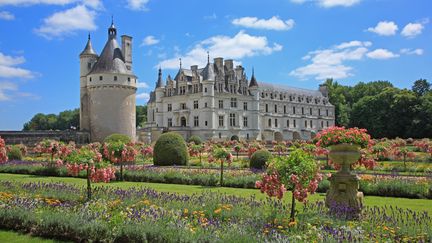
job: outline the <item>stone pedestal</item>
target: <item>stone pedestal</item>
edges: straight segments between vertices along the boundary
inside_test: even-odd
[[[326,206],[332,210],[337,214],[343,214],[349,217],[358,217],[362,209],[363,205],[363,193],[358,191],[359,187],[359,178],[355,175],[347,173],[334,173],[329,179],[331,184],[329,189],[326,195]]]
[[[360,157],[359,147],[354,145],[346,144],[341,144],[339,145],[335,145],[330,148],[329,157],[334,163],[341,165],[341,170],[330,177],[329,180],[331,184],[326,196],[326,206],[329,207],[332,212],[342,217],[357,218],[361,212],[363,205],[363,193],[358,191],[359,187],[359,178],[355,175],[351,174],[350,168],[351,164],[355,163]]]

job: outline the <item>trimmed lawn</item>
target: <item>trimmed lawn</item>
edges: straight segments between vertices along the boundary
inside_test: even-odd
[[[208,187],[193,185],[163,184],[159,183],[132,182],[113,182],[109,183],[92,183],[93,187],[100,186],[105,186],[122,188],[139,187],[147,187],[159,191],[186,194],[199,193],[205,191],[210,191],[245,197],[253,196],[259,199],[264,199],[266,196],[257,189],[244,189],[220,187]],[[406,208],[417,211],[426,211],[430,214],[432,214],[432,200],[424,199],[412,199],[387,197],[367,196],[365,198],[365,205],[370,206],[388,206]],[[23,183],[34,182],[58,182],[69,183],[82,186],[86,186],[86,180],[78,178],[47,177],[30,175],[8,174],[2,174],[0,176],[0,180],[23,182]],[[310,201],[322,200],[325,198],[325,194],[316,194],[309,197]],[[291,195],[289,195],[283,198],[289,202]],[[297,206],[301,207],[301,203],[297,203]]]
[[[35,237],[29,236],[31,235],[17,233],[12,231],[8,231],[0,230],[0,242],[15,243],[50,243],[59,242],[61,241],[57,241]]]

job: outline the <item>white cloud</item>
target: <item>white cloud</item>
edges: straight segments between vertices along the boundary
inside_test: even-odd
[[[386,49],[377,49],[368,53],[367,52],[367,57],[371,58],[372,59],[379,59],[383,60],[388,59],[399,57],[399,55],[392,52]]]
[[[412,55],[422,55],[424,54],[424,50],[422,49],[416,48],[418,49],[413,49],[403,48],[405,49],[401,49],[400,52],[401,54]]]
[[[101,8],[103,5],[101,1],[102,0],[0,0],[0,6],[4,6],[8,5],[15,6],[24,6],[39,5],[43,4],[46,5],[66,5],[74,3],[80,3],[87,6],[94,8]]]
[[[379,35],[386,36],[388,36],[395,35],[398,29],[398,26],[392,21],[380,21],[375,27],[371,27],[367,29],[367,31],[375,33]]]
[[[204,16],[204,19],[207,20],[213,20],[217,19],[217,15],[214,13],[211,15]]]
[[[177,69],[179,66],[179,58],[182,58],[182,62],[183,66],[187,67],[191,65],[197,65],[202,66],[206,64],[207,51],[209,51],[211,56],[215,57],[219,56],[224,58],[237,59],[259,55],[268,55],[274,52],[282,50],[283,46],[276,43],[270,44],[265,36],[256,36],[250,35],[241,30],[234,37],[220,35],[211,37],[196,44],[193,48],[183,55],[179,55],[179,50],[175,50],[175,57],[161,61],[158,65],[165,69]]]
[[[409,38],[412,38],[416,36],[421,34],[424,28],[424,25],[421,23],[408,23],[403,29],[401,33],[401,35]]]
[[[148,84],[144,82],[138,82],[137,84],[137,88],[145,88],[143,89],[148,88],[149,88]]]
[[[245,17],[234,19],[232,22],[232,24],[239,26],[258,29],[276,30],[280,31],[284,31],[292,29],[294,27],[295,21],[292,19],[285,20],[281,20],[278,16],[274,16],[269,19],[259,19],[256,17]]]
[[[14,91],[18,90],[18,86],[15,84],[11,82],[5,81],[1,82],[0,83],[0,101],[3,101],[10,100],[11,97],[5,93],[8,91]]]
[[[146,37],[145,37],[142,42],[140,46],[147,46],[154,45],[160,42],[160,40],[155,38],[154,36],[150,35]]]
[[[316,1],[308,0],[291,0],[291,2],[298,4],[302,4],[309,1],[310,2],[317,2],[318,5],[325,8],[338,7],[338,6],[345,7],[349,7],[354,5],[358,3],[360,3],[361,0],[314,0]]]
[[[303,79],[310,77],[312,77],[318,80],[323,80],[327,78],[333,78],[337,79],[344,78],[354,75],[352,73],[353,68],[344,62],[362,60],[368,51],[367,47],[368,47],[373,43],[369,42],[352,41],[350,42],[346,42],[339,44],[327,49],[314,51],[310,52],[301,59],[306,60],[310,60],[311,63],[305,66],[296,69],[290,72],[290,75]]]
[[[0,11],[0,19],[5,20],[14,20],[15,18],[15,17],[12,13],[5,11]]]
[[[55,13],[49,17],[45,18],[42,26],[35,30],[35,32],[49,39],[55,37],[61,37],[65,35],[75,34],[74,33],[79,30],[95,30],[97,27],[95,23],[96,12],[87,8],[86,6],[82,5],[77,5],[76,7],[63,11]]]
[[[150,1],[148,0],[127,0],[127,7],[132,10],[141,11],[147,10],[146,4]]]
[[[19,67],[16,66],[22,64],[25,62],[25,58],[21,56],[15,57],[4,55],[4,54],[0,52],[0,78],[33,78],[34,74],[30,71]]]
[[[136,95],[136,99],[141,99],[148,100],[150,97],[149,93],[144,92]]]

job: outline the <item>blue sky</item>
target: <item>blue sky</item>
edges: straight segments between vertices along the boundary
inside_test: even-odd
[[[164,78],[169,74],[174,75],[178,69],[178,57],[182,58],[184,68],[194,64],[205,65],[209,50],[211,58],[219,56],[233,59],[244,66],[249,77],[253,66],[258,80],[315,90],[325,78],[333,78],[342,84],[353,85],[360,81],[388,80],[402,88],[410,88],[413,82],[421,77],[432,81],[432,18],[431,14],[432,4],[431,0],[253,0],[224,0],[212,1],[186,0],[182,1],[150,0],[0,0],[0,130],[19,130],[35,113],[54,113],[79,107],[79,54],[85,46],[87,35],[90,31],[94,49],[100,53],[107,39],[107,29],[110,24],[112,14],[119,35],[125,34],[133,36],[133,68],[141,83],[137,93],[137,104],[146,104],[149,93],[154,87],[157,76],[157,67],[162,66]]]

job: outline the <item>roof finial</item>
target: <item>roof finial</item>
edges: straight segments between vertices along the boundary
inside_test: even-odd
[[[182,67],[182,61],[180,57],[179,60],[180,70]]]
[[[254,67],[252,67],[252,76],[254,76]]]
[[[88,34],[88,40],[90,40],[91,39],[90,32]]]
[[[114,25],[113,20],[113,13],[111,16],[112,21],[111,25]]]
[[[209,51],[207,51],[207,53],[208,65],[210,62]]]

